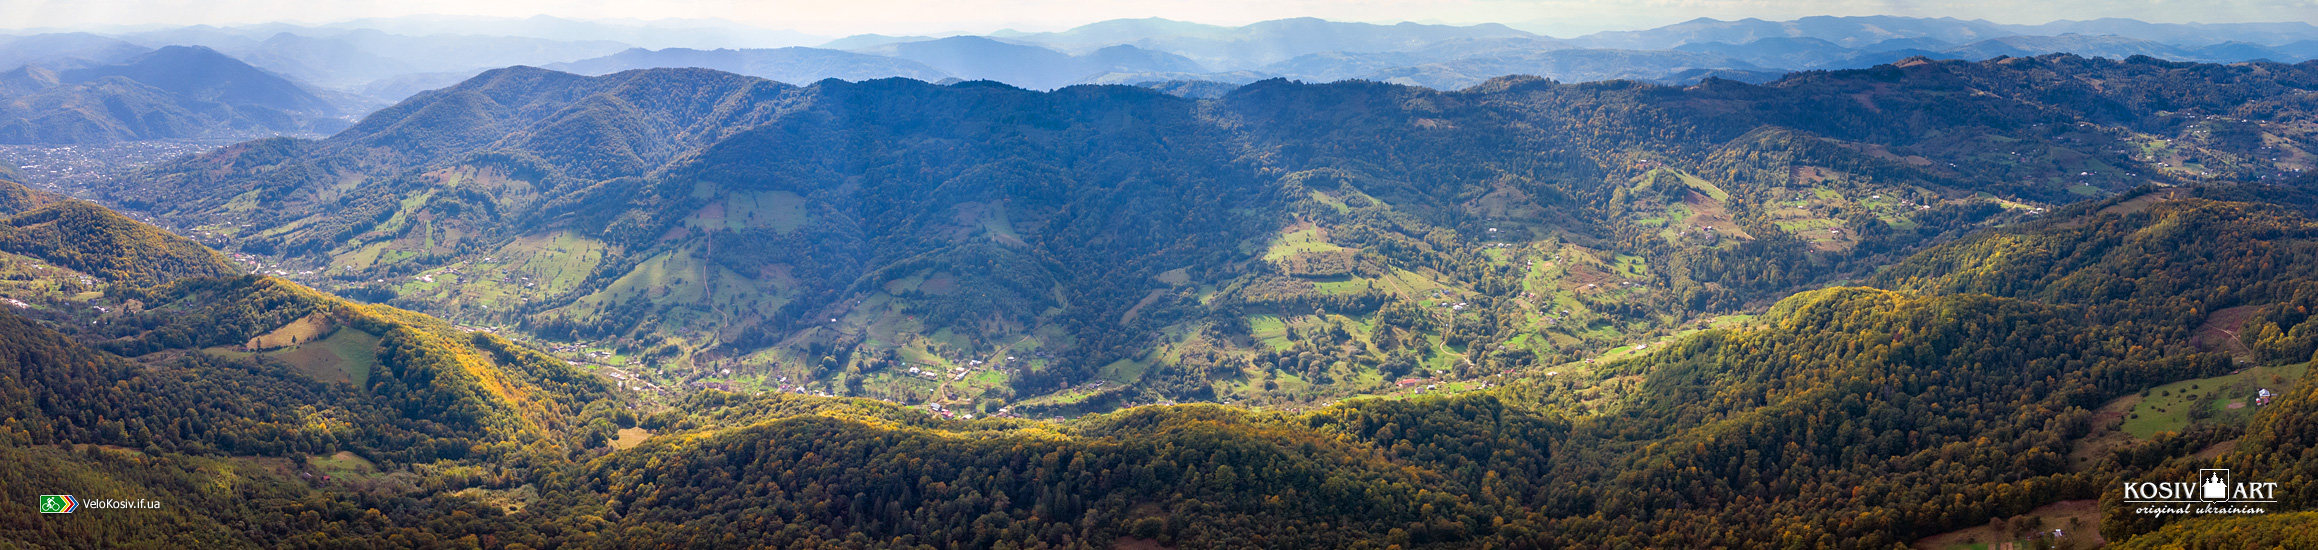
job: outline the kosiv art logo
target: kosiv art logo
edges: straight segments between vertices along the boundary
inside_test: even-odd
[[[2229,469],[2200,469],[2193,480],[2175,482],[2125,482],[2123,503],[2136,506],[2135,513],[2144,515],[2189,514],[2261,514],[2267,512],[2266,505],[2277,502],[2278,483],[2233,480]]]
[[[40,513],[72,513],[81,507],[80,501],[72,495],[42,495],[39,499]]]

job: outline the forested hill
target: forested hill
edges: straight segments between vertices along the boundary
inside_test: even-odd
[[[154,289],[109,292],[98,300],[152,304],[142,313],[0,313],[0,496],[18,502],[48,492],[165,499],[173,511],[96,526],[42,518],[24,504],[0,505],[0,541],[36,542],[71,535],[100,545],[393,546],[432,548],[1902,548],[1924,537],[1988,525],[2029,525],[2046,504],[2102,501],[2098,523],[2063,526],[2081,545],[2095,533],[2126,546],[2293,545],[2308,495],[2276,503],[2274,517],[2138,521],[2118,501],[2118,481],[2175,479],[2202,466],[2288,482],[2309,478],[2308,427],[2318,389],[2303,373],[2276,404],[2214,411],[2143,435],[2174,393],[2197,387],[2198,400],[2244,398],[2235,386],[2246,373],[2306,372],[2318,323],[2307,316],[2312,222],[2285,206],[2206,199],[2275,189],[2276,196],[2308,192],[2295,186],[2146,188],[2001,230],[1981,231],[1916,254],[1871,280],[1884,288],[1836,287],[1788,296],[1749,320],[1596,363],[1497,378],[1498,388],[1457,396],[1352,399],[1307,413],[1204,405],[1141,407],[1064,422],[946,417],[915,408],[859,399],[698,391],[649,414],[626,413],[632,388],[607,389],[594,378],[485,334],[461,333],[428,318],[326,297],[273,278],[183,279]],[[341,345],[372,352],[366,383],[342,383]],[[2184,334],[2229,322],[2253,349]]]
[[[32,189],[11,181],[0,180],[0,251],[39,258],[68,269],[88,273],[105,282],[135,287],[148,287],[184,277],[222,276],[241,272],[225,256],[181,236],[133,220],[98,205]]]
[[[0,545],[31,547],[68,544],[218,548],[324,544],[341,536],[295,521],[316,502],[336,502],[409,523],[395,533],[436,541],[420,524],[459,508],[475,513],[503,513],[465,500],[430,496],[442,486],[513,488],[582,456],[607,452],[621,424],[634,425],[633,404],[607,380],[505,339],[392,307],[356,304],[275,278],[243,275],[218,252],[96,205],[0,182],[0,320],[0,487],[11,503],[60,492],[98,498],[139,496],[168,503],[165,512],[101,524],[44,522],[28,504],[0,505]],[[426,503],[398,496],[416,492]]]
[[[2186,379],[2107,402],[2098,411],[2126,433],[2153,420],[2162,428],[2146,450],[2116,453],[2118,474],[2131,481],[2184,479],[2200,468],[2221,468],[2297,486],[2318,478],[2318,463],[2312,463],[2311,412],[2318,409],[2318,385],[2305,372],[2318,354],[2318,321],[2308,314],[2318,293],[2318,225],[2308,220],[2312,181],[2302,177],[2291,184],[2155,189],[2073,207],[2049,220],[1980,234],[1929,250],[1878,273],[1874,284],[1924,293],[1987,293],[2061,305],[2074,317],[2144,339],[2077,337],[2082,346],[2135,346],[2137,355],[2227,355],[2232,363],[2228,375],[2212,376],[2214,370],[2157,374],[2160,379]],[[2103,493],[2103,534],[2113,540],[2156,531],[2128,541],[2127,548],[2295,546],[2308,535],[2281,527],[2303,515],[2195,519],[2168,524],[2155,518],[2120,513],[2122,492],[2114,486]],[[2272,510],[2308,510],[2315,502],[2310,495],[2282,495]],[[2240,413],[2259,391],[2277,391],[2277,401],[2255,413]],[[2103,448],[2097,430],[2082,443]],[[2262,196],[2266,203],[2225,201]],[[2202,449],[2194,460],[2182,456]]]
[[[1309,402],[1395,390],[1399,378],[1457,377],[1548,366],[1659,338],[1875,267],[1972,228],[2150,184],[2274,181],[2308,167],[2312,120],[2300,105],[2318,83],[2318,65],[2211,65],[2056,56],[1968,62],[1913,59],[1873,69],[1801,73],[1761,86],[1719,80],[1682,88],[1615,82],[1570,85],[1518,77],[1451,92],[1373,83],[1256,82],[1213,100],[1190,100],[1135,87],[1082,86],[1041,93],[980,81],[945,86],[900,79],[797,87],[707,70],[649,70],[590,77],[509,67],[408,100],[324,141],[268,139],[166,164],[116,181],[105,196],[240,252],[265,255],[317,287],[567,344],[609,364],[649,369],[657,383],[858,395],[976,409],[1083,411],[1158,400]]]
[[[0,185],[0,214],[12,215],[68,198],[61,195],[37,190],[9,180],[7,185]]]
[[[18,212],[0,212],[0,303],[17,324],[9,331],[30,347],[10,382],[37,413],[15,416],[33,442],[92,441],[135,448],[230,450],[266,449],[264,453],[361,451],[367,457],[407,462],[469,457],[509,458],[521,452],[563,452],[562,447],[601,445],[613,428],[586,424],[623,407],[602,379],[494,335],[461,329],[427,316],[384,306],[357,304],[276,278],[246,275],[217,251],[93,204],[0,182],[0,195],[13,203],[43,203]],[[174,416],[105,399],[133,400],[136,389],[115,397],[99,389],[111,377],[135,382],[148,366],[174,373],[154,381],[252,369],[268,384],[286,384],[288,403],[261,394],[244,403],[226,387],[203,382],[152,387],[153,399],[228,399],[194,406],[256,415],[238,419],[210,418],[172,426]],[[305,405],[357,407],[301,420],[258,411],[268,407],[295,409]],[[260,422],[262,434],[213,433],[197,426],[226,422]],[[318,396],[349,392],[358,403],[309,403]],[[54,359],[49,352],[96,359]],[[335,382],[339,388],[312,395]]]
[[[1138,539],[1181,547],[1899,548],[1948,531],[1983,527],[1980,537],[2082,547],[2099,537],[2131,547],[2286,545],[2308,538],[2290,527],[2313,504],[2306,495],[2285,499],[2267,516],[2165,522],[2130,514],[2116,482],[2175,480],[2206,466],[2295,485],[2310,478],[2308,428],[2315,387],[2306,374],[2318,323],[2306,315],[2318,238],[2293,207],[2202,199],[2264,191],[2291,197],[2309,189],[2295,185],[2145,189],[2056,213],[2050,220],[1973,235],[1922,253],[1877,276],[1876,284],[1907,289],[1835,288],[1789,296],[1743,327],[1700,332],[1628,358],[1526,379],[1480,396],[1353,401],[1302,415],[1251,413],[1204,406],[1145,408],[1082,419],[1058,436],[1012,421],[929,423],[893,413],[832,411],[807,398],[706,393],[640,425],[713,436],[661,438],[593,465],[622,527],[619,544],[818,546],[845,539],[914,544],[1128,547]],[[2148,435],[2137,432],[2166,406],[2210,408]],[[2247,381],[2292,392],[2267,408],[2222,407],[2251,399]],[[2061,502],[2096,502],[2097,513],[2063,523],[2038,511]],[[2048,521],[2071,534],[2057,542],[2023,526]],[[2205,336],[2218,328],[2243,333],[2250,350]]]

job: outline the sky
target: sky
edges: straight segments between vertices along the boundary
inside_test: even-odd
[[[1470,24],[1496,22],[1560,37],[1597,31],[1647,28],[1699,17],[1786,19],[1812,15],[1890,15],[1984,19],[2001,23],[2042,23],[2060,19],[2125,17],[2154,22],[2318,21],[2318,0],[1403,0],[516,0],[0,0],[0,28],[95,28],[126,25],[246,24],[276,21],[316,24],[361,18],[430,15],[517,17],[544,15],[582,19],[719,18],[753,26],[827,36],[859,34],[983,33],[1006,28],[1027,31],[1056,30],[1107,19],[1153,17],[1225,25],[1291,17],[1316,17],[1340,21]]]

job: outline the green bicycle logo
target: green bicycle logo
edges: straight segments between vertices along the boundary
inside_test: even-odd
[[[40,513],[71,513],[80,508],[80,501],[72,495],[42,495],[39,501]]]

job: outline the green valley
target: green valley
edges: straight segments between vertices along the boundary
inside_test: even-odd
[[[1791,292],[1867,275],[1874,267],[1975,228],[2041,215],[2054,205],[2155,185],[2271,179],[2300,168],[2242,147],[2305,149],[2300,111],[2253,115],[2192,93],[2162,108],[2136,96],[2094,94],[2061,102],[2045,92],[2101,79],[2172,91],[2216,79],[2244,98],[2300,93],[2299,67],[2200,65],[2053,57],[1916,63],[1794,76],[1761,87],[1718,80],[1687,88],[1509,78],[1455,93],[1368,83],[1255,83],[1214,100],[1190,100],[1132,87],[1082,87],[1042,93],[982,84],[939,86],[901,79],[795,87],[711,71],[662,69],[589,78],[521,68],[496,71],[385,110],[331,139],[254,141],[125,176],[102,196],[180,226],[219,229],[230,245],[322,289],[507,331],[578,360],[638,369],[659,385],[856,395],[993,412],[1083,414],[1135,403],[1231,398],[1314,404],[1377,391],[1420,365],[1458,377],[1544,368],[1663,338],[1719,316],[1750,313]],[[2200,174],[2169,172],[2151,142],[2206,161]],[[2221,127],[2269,137],[2221,142]],[[1105,372],[1120,361],[1142,365],[1131,378]]]
[[[2295,547],[2318,495],[2296,488],[2251,517],[2136,515],[2122,484],[2177,481],[2207,468],[2291,484],[2318,477],[2318,384],[2309,383],[2318,343],[2318,177],[2306,173],[2318,64],[2205,64],[2050,55],[1975,62],[1913,58],[1869,69],[1802,72],[1760,85],[1711,78],[1687,87],[1506,77],[1454,92],[1375,82],[1258,81],[1203,100],[1136,86],[1077,86],[1041,93],[987,81],[829,80],[801,87],[702,69],[648,69],[588,77],[526,67],[500,69],[400,102],[327,139],[265,138],[148,166],[99,186],[92,198],[220,243],[221,252],[91,202],[0,183],[0,546],[583,549],[592,548],[1768,548]],[[102,525],[33,509],[41,494],[163,499],[166,510]]]

